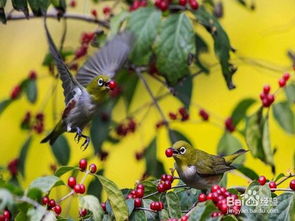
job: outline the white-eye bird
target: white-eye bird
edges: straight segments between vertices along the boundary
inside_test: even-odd
[[[201,150],[195,149],[190,144],[185,141],[180,140],[174,143],[171,149],[173,150],[173,157],[175,161],[175,168],[177,171],[181,180],[188,186],[194,188],[204,190],[211,188],[213,185],[218,183],[222,178],[224,173],[230,170],[235,169],[235,167],[231,165],[234,160],[241,155],[247,152],[247,150],[241,149],[230,155],[224,156],[218,156],[209,154]]]
[[[66,106],[59,121],[51,133],[40,142],[42,143],[49,142],[51,146],[60,135],[66,132],[76,133],[75,140],[76,138],[78,143],[81,137],[86,138],[82,146],[85,150],[90,141],[90,138],[82,133],[83,129],[90,121],[94,115],[99,109],[100,104],[104,101],[108,95],[109,90],[116,88],[116,83],[111,79],[126,61],[132,46],[133,38],[132,33],[124,32],[118,34],[109,41],[98,51],[86,61],[84,65],[79,69],[75,78],[70,72],[63,60],[54,43],[50,34],[46,23],[46,19],[44,19],[45,30],[50,52],[53,58],[58,70],[64,92]]]

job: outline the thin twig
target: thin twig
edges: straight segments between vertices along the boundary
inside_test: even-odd
[[[292,177],[295,177],[295,174],[291,174],[291,172],[289,175],[284,177],[281,181],[277,182],[277,186],[281,184],[287,180]]]
[[[135,208],[137,210],[141,210],[151,212],[158,213],[155,211],[147,208],[141,207]]]
[[[104,20],[100,20],[87,15],[68,13],[66,13],[61,17],[76,20],[84,21],[86,22],[93,23],[97,24],[106,28],[108,28],[110,27],[108,22]],[[30,19],[41,18],[31,14],[30,13],[28,17],[27,17],[23,14],[11,14],[7,16],[7,20],[19,20]],[[53,18],[58,19],[58,16],[56,12],[49,12],[45,15],[49,18]]]

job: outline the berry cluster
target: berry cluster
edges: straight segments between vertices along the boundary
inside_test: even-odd
[[[162,11],[166,11],[169,7],[169,5],[173,2],[170,0],[156,0],[155,2],[155,6],[161,10]],[[195,0],[189,0],[188,2],[191,9],[196,10],[199,8],[199,5],[197,1]],[[188,5],[187,4],[187,0],[179,0],[179,5],[184,6]]]
[[[259,181],[257,182],[261,185],[265,185],[267,181],[266,177],[264,176],[260,176],[257,181]],[[273,181],[269,181],[268,184],[269,188],[274,189],[278,188],[277,187],[277,184]],[[274,191],[273,189],[272,191]]]
[[[7,168],[11,175],[12,176],[16,176],[18,172],[18,168],[19,160],[18,158],[11,160],[8,164]]]
[[[263,107],[270,107],[273,102],[274,102],[275,98],[274,94],[270,94],[271,87],[269,85],[265,85],[263,88],[263,90],[261,94],[260,93],[260,97],[262,104]]]
[[[142,199],[144,195],[144,185],[142,184],[138,184],[135,189],[130,192],[127,196],[127,199],[129,199],[133,198],[134,200],[134,207],[141,207],[142,205]]]
[[[170,189],[171,189],[171,185],[174,179],[172,175],[164,174],[161,177],[161,179],[157,186],[157,191],[160,192],[164,192]]]
[[[154,201],[150,203],[150,209],[154,211],[162,211],[160,210],[164,209],[164,205],[163,202],[159,201]]]
[[[198,197],[198,201],[200,202],[204,202],[211,199],[219,210],[218,212],[215,212],[211,214],[212,217],[221,216],[219,215],[226,214],[232,214],[236,215],[240,213],[241,205],[241,203],[236,203],[235,202],[233,206],[228,206],[227,203],[227,198],[231,197],[234,201],[239,200],[238,195],[228,192],[226,188],[225,187],[221,187],[218,185],[213,185],[211,188],[211,192],[207,194],[208,195],[201,193]]]
[[[199,116],[205,121],[208,121],[209,119],[209,113],[207,112],[203,109],[202,108],[199,112]]]
[[[137,0],[133,1],[133,4],[129,7],[129,11],[134,11],[141,7],[146,7],[147,5],[147,1],[145,0]]]
[[[107,6],[103,8],[103,13],[106,17],[107,16],[111,15],[111,8]]]
[[[167,220],[169,221],[186,221],[190,218],[189,217],[188,215],[185,215],[183,216],[179,219],[175,218],[171,218]]]
[[[167,122],[163,120],[162,120],[158,122],[157,122],[155,126],[156,126],[156,129],[158,129],[165,125],[167,125]]]
[[[10,99],[14,100],[20,97],[21,94],[23,89],[22,86],[25,81],[22,82],[22,83],[15,86],[12,90],[10,94]],[[36,71],[32,70],[31,70],[28,75],[27,81],[28,80],[35,80],[37,79],[37,75]]]
[[[130,133],[134,133],[136,129],[136,125],[137,126],[135,121],[133,120],[135,119],[129,119],[129,121],[125,124],[121,123],[116,127],[116,131],[117,135],[125,137],[123,136],[126,136],[130,131]]]
[[[235,126],[233,122],[232,118],[227,118],[224,123],[225,127],[225,129],[229,131],[229,132],[233,132],[235,130]]]
[[[11,217],[11,215],[9,210],[5,209],[3,212],[3,214],[0,214],[0,221],[9,221]]]
[[[169,112],[169,117],[171,120],[175,120],[180,119],[181,121],[185,121],[189,119],[189,114],[186,109],[187,108],[182,107],[180,109],[179,107],[178,113]]]
[[[89,43],[94,39],[95,35],[95,33],[93,32],[85,33],[87,32],[83,33],[82,32],[81,39],[81,44],[79,48],[75,51],[75,56],[74,60],[78,59],[86,55],[88,50]]]
[[[44,130],[44,114],[42,113],[37,113],[34,120],[32,120],[32,116],[31,112],[27,111],[21,123],[21,128],[24,129],[32,129],[38,134],[42,133]]]
[[[42,205],[46,205],[48,210],[52,210],[53,211],[57,214],[55,215],[60,215],[62,211],[62,209],[60,205],[56,203],[57,202],[53,199],[51,199],[47,196],[43,196],[45,197],[42,197],[41,201]]]
[[[282,88],[283,86],[284,88],[287,83],[290,77],[290,74],[288,73],[286,73],[284,74],[283,75],[279,80],[278,83],[280,88],[281,87]]]

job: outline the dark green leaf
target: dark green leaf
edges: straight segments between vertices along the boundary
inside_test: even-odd
[[[163,209],[159,212],[160,220],[169,220],[169,214],[167,210],[165,209]]]
[[[224,156],[232,154],[243,147],[242,145],[237,138],[234,137],[230,132],[226,131],[221,138],[218,144],[217,150],[218,154]],[[233,162],[240,164],[241,164],[244,162],[245,158],[245,156],[243,155],[239,157]]]
[[[189,109],[191,100],[193,85],[193,78],[190,76],[188,76],[184,78],[184,79],[177,83],[177,84],[174,88],[174,92],[176,97],[183,103],[186,109]]]
[[[64,13],[66,10],[66,5],[67,7],[66,2],[65,0],[50,0],[50,1],[58,11]]]
[[[146,216],[144,211],[140,210],[134,210],[131,215],[129,220],[132,221],[147,221]]]
[[[64,185],[63,181],[58,177],[54,176],[50,175],[52,176],[48,176],[40,177],[34,180],[30,185],[28,189],[36,188],[40,189],[43,193],[48,193],[53,187],[61,185]]]
[[[100,201],[101,200],[102,186],[98,179],[95,176],[94,178],[89,184],[87,190],[87,194],[93,195],[97,197]],[[103,170],[99,170],[96,174],[101,175],[103,175]]]
[[[269,125],[269,121],[267,116],[264,121],[263,129],[262,144],[265,157],[265,159],[263,159],[263,161],[272,166],[272,172],[275,173],[275,168],[274,164],[273,151],[271,145],[270,138]]]
[[[295,194],[294,192],[292,193],[284,193],[276,197],[277,203],[273,209],[274,209],[274,212],[269,214],[269,221],[289,221],[294,220],[295,216],[295,203],[294,205],[295,199]]]
[[[155,180],[146,180],[141,183],[144,185],[145,189],[145,195],[146,195],[156,192],[157,190],[155,182]]]
[[[133,50],[131,54],[131,58],[134,64],[147,64],[152,51],[152,45],[155,39],[157,34],[157,30],[160,24],[161,12],[154,7],[143,7],[131,13],[128,23],[127,29],[134,33],[135,37],[135,42]]]
[[[27,18],[29,14],[27,3],[27,0],[12,0],[12,4],[14,9],[18,11],[22,11],[25,15]]]
[[[282,178],[286,176],[285,175],[284,173],[281,173],[278,175],[277,176],[274,180],[274,182],[276,182]]]
[[[231,117],[233,121],[233,124],[236,125],[242,120],[246,117],[247,110],[256,102],[256,100],[251,98],[248,98],[241,100],[236,106],[233,111]]]
[[[182,133],[178,132],[180,131],[172,130],[170,128],[169,133],[170,140],[172,144],[176,142],[176,141],[183,140],[189,143],[191,143],[188,138],[186,138]]]
[[[289,84],[284,88],[286,94],[286,98],[287,97],[289,102],[292,104],[293,103],[295,103],[295,83],[293,82]]]
[[[15,221],[25,221],[29,219],[29,217],[27,217],[26,213],[25,213],[21,211],[19,212],[18,212],[15,218]]]
[[[80,169],[79,168],[71,166],[61,166],[63,167],[59,167],[55,172],[55,176],[59,177],[68,172],[76,169]]]
[[[91,195],[87,195],[79,197],[79,206],[80,208],[84,208],[92,212],[93,218],[94,221],[98,221],[102,220],[103,215],[104,213],[100,205],[100,203],[98,199],[95,196]]]
[[[25,93],[29,102],[34,103],[36,102],[37,98],[37,89],[36,80],[29,80],[26,85],[25,89]]]
[[[125,201],[124,197],[122,193],[118,188],[115,183],[108,179],[102,176],[98,175],[95,176],[98,178],[107,194],[107,196],[109,200],[116,220],[128,220],[128,208],[125,202]]]
[[[195,33],[195,51],[196,49],[195,63],[203,72],[208,73],[209,73],[209,69],[205,66],[204,65],[200,59],[200,57],[201,53],[206,52],[208,51],[208,47],[206,43],[199,35]]]
[[[59,164],[63,165],[67,165],[69,161],[70,155],[70,147],[65,136],[61,135],[62,136],[59,136],[55,142],[51,147],[52,150],[54,155],[57,160]]]
[[[32,138],[32,136],[29,136],[26,140],[22,146],[20,151],[19,158],[18,169],[22,175],[23,176],[25,177],[25,169],[27,154],[29,148],[31,144]]]
[[[36,188],[33,188],[29,189],[26,195],[28,195],[26,196],[38,202],[40,202],[42,197],[42,193],[40,189]]]
[[[134,199],[128,199],[124,202],[126,202],[128,209],[128,213],[129,215],[133,212],[134,208]]]
[[[180,200],[181,209],[184,211],[189,210],[193,205],[195,203],[198,196],[201,192],[202,191],[192,188],[190,189],[186,189],[188,190],[183,191],[183,189],[179,190],[180,191],[175,190]],[[180,183],[177,185],[181,185],[184,183]]]
[[[235,87],[232,81],[232,77],[236,70],[236,68],[229,62],[230,58],[230,51],[232,50],[229,39],[226,33],[222,27],[217,19],[211,14],[206,11],[204,7],[200,7],[196,12],[197,19],[199,23],[201,23],[212,36],[214,40],[214,47],[215,53],[219,60],[224,78],[226,81],[228,88],[231,89],[235,88]]]
[[[121,13],[114,15],[116,16],[111,17],[110,26],[111,30],[110,28],[110,36],[114,36],[119,32],[121,27],[125,20],[129,18],[130,14],[128,11],[124,11],[120,12]]]
[[[225,221],[239,221],[239,219],[233,215],[227,215],[223,217],[222,220]]]
[[[247,167],[241,165],[236,169],[238,170],[242,173],[248,177],[253,180],[257,180],[259,176],[258,175],[255,171]]]
[[[10,99],[4,99],[6,100],[2,100],[0,103],[0,114],[8,107],[11,102],[12,104],[12,100]]]
[[[167,207],[170,217],[176,218],[180,218],[182,216],[180,204],[178,196],[173,192],[168,192],[166,195],[166,200],[168,208]]]
[[[28,0],[30,7],[34,14],[34,15],[39,16],[44,15],[46,13],[47,9],[50,4],[50,1],[48,0]]]
[[[295,134],[295,126],[294,115],[290,107],[288,102],[280,102],[273,104],[272,107],[274,117],[279,124],[286,132],[291,134]]]
[[[169,84],[174,85],[179,80],[190,73],[188,64],[187,63],[189,54],[194,54],[195,47],[194,44],[194,35],[193,28],[191,22],[187,16],[183,13],[179,13],[175,14],[172,14],[162,21],[161,28],[161,32],[157,38],[155,47],[156,57],[157,66],[160,72],[165,78]]]
[[[6,0],[0,0],[0,22],[1,20],[2,24],[6,24],[7,21],[4,7],[6,2]]]
[[[217,210],[212,201],[206,201],[208,202],[198,203],[197,205],[192,211],[189,217],[189,221],[197,221],[195,220],[202,221],[207,221],[213,211]]]

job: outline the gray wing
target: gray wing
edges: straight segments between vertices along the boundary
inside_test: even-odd
[[[85,86],[95,78],[98,74],[104,75],[108,75],[112,78],[115,74],[117,70],[121,68],[126,61],[130,52],[134,38],[132,34],[128,32],[124,32],[117,35],[111,40],[106,43],[101,49],[88,59],[82,67],[78,71],[76,78],[81,85]]]
[[[81,89],[81,86],[77,81],[71,74],[68,68],[64,62],[53,41],[48,29],[46,22],[46,16],[44,20],[44,25],[46,33],[47,40],[49,45],[49,49],[52,56],[57,67],[59,74],[60,77],[62,81],[62,86],[64,90],[65,102],[66,104],[72,99],[75,94],[76,90],[74,89],[79,88]]]

